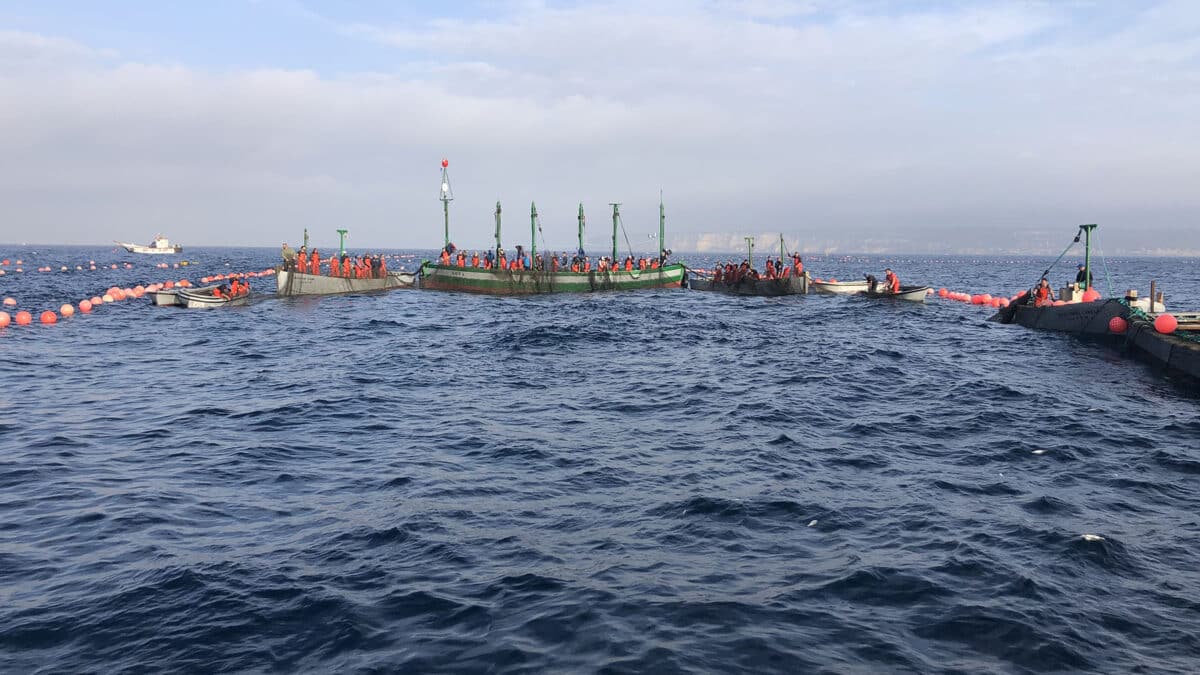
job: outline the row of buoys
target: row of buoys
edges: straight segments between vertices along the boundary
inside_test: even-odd
[[[229,279],[235,279],[256,278],[268,276],[274,274],[276,270],[270,269],[256,272],[248,272],[220,274],[203,277],[199,280],[203,283],[207,283]]]
[[[151,284],[147,286],[138,285],[131,288],[111,287],[99,295],[81,300],[78,304],[78,312],[85,314],[91,313],[94,308],[106,303],[118,302],[131,298],[142,298],[146,292],[154,292],[163,288],[184,287],[191,287],[191,282],[185,279],[177,282],[171,281]],[[58,313],[48,310],[41,312],[38,318],[41,323],[46,325],[58,323],[59,315],[63,317],[72,317],[76,311],[76,307],[68,302],[60,306]],[[6,312],[0,310],[0,328],[6,327],[12,323],[19,325],[30,325],[34,316],[28,311],[22,310],[11,316]],[[15,307],[17,302],[13,297],[5,297],[2,304],[7,307]]]
[[[1153,325],[1156,331],[1161,334],[1172,334],[1178,327],[1178,319],[1169,313],[1158,314],[1153,321]],[[1129,323],[1125,318],[1117,316],[1110,319],[1108,325],[1110,332],[1116,334],[1124,334],[1128,329]]]
[[[994,308],[1002,308],[1008,306],[1027,293],[1023,291],[1010,297],[1006,297],[1001,295],[994,296],[990,294],[971,294],[949,290],[943,287],[938,290],[937,294],[940,298],[957,301],[974,305],[986,306]]]

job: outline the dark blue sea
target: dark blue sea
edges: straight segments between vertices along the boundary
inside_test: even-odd
[[[1200,669],[1200,390],[1107,346],[985,321],[991,310],[933,298],[925,305],[844,297],[739,298],[682,289],[513,299],[406,290],[379,295],[276,300],[272,278],[261,278],[250,306],[191,312],[127,299],[57,323],[0,329],[0,672],[705,672],[1032,672],[1193,673]],[[276,250],[191,249],[188,268],[155,270],[156,259],[100,248],[7,247],[0,257],[24,259],[25,273],[0,276],[0,292],[36,314],[109,288],[272,266]],[[1034,283],[1051,258],[825,256],[805,259],[814,277],[850,279],[891,266],[904,281],[968,292],[1011,294]],[[1200,259],[1111,259],[1095,276],[1102,291],[1160,284],[1172,309],[1200,310]],[[91,261],[133,263],[133,269],[72,271]],[[1051,275],[1057,284],[1074,274],[1070,256]],[[710,267],[713,257],[684,255],[694,267]]]

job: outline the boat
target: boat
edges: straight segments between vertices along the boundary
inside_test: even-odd
[[[179,304],[179,299],[178,292],[183,289],[175,288],[170,289],[162,289],[147,293],[146,296],[150,298],[152,304],[156,306],[173,306]]]
[[[183,249],[181,245],[176,244],[172,245],[167,238],[157,234],[153,241],[148,246],[144,246],[130,243],[117,241],[115,242],[129,252],[143,254],[176,254],[181,253]]]
[[[229,305],[236,306],[247,304],[250,293],[248,288],[236,297],[217,296],[213,295],[213,290],[218,286],[208,286],[201,288],[187,288],[179,290],[177,294],[179,305],[189,309],[206,309]]]
[[[381,278],[350,278],[311,274],[279,268],[276,274],[277,289],[276,294],[282,296],[323,295],[376,292],[402,288],[411,288],[415,286],[416,274],[404,272],[388,272],[386,276]]]
[[[807,294],[809,289],[809,279],[807,273],[792,275],[789,267],[783,276],[767,278],[756,275],[744,276],[734,281],[717,280],[714,275],[694,275],[688,285],[695,290],[716,292],[744,296],[763,296],[770,297]],[[748,253],[747,261],[753,262],[753,237],[747,237]],[[784,241],[780,234],[780,259],[785,258]]]
[[[507,269],[461,266],[427,260],[422,263],[418,275],[418,287],[425,289],[499,295],[523,295],[553,293],[610,291],[678,287],[686,283],[686,268],[682,263],[664,264],[668,251],[662,246],[665,223],[665,211],[660,200],[659,259],[653,268],[628,270],[616,268],[575,272],[568,269],[556,269],[547,262],[538,269],[537,234],[540,230],[536,204],[531,204],[531,246],[529,256],[533,269]],[[445,220],[444,253],[454,250],[449,238],[448,202],[453,199],[446,170],[447,163],[443,161],[441,200],[444,206]],[[497,202],[495,213],[495,254],[498,259],[503,252],[500,239],[501,225],[501,204]],[[617,260],[617,235],[620,222],[619,204],[613,204],[613,236],[612,259]],[[583,251],[582,236],[585,219],[582,203],[579,209],[579,252]]]
[[[901,286],[900,292],[896,293],[881,291],[873,291],[869,290],[860,291],[860,294],[870,298],[884,298],[924,303],[930,290],[930,286]]]
[[[810,287],[815,293],[834,294],[853,294],[868,291],[868,282],[864,280],[858,281],[830,281],[814,280],[810,282]]]

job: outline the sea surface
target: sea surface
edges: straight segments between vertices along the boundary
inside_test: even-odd
[[[985,321],[991,310],[933,298],[925,305],[849,297],[740,298],[683,289],[514,299],[407,290],[375,295],[277,300],[271,278],[260,278],[250,306],[193,312],[127,299],[57,323],[0,329],[0,672],[838,672],[1034,672],[1193,673],[1200,670],[1200,390],[1104,345]],[[0,292],[36,314],[109,288],[272,266],[279,253],[264,249],[188,249],[187,268],[156,270],[157,260],[102,248],[7,247],[0,257],[23,260],[25,272],[0,276]],[[850,279],[891,266],[904,281],[975,293],[1013,293],[1034,283],[1052,258],[825,256],[805,259],[814,277]],[[1094,275],[1101,290],[1160,285],[1173,309],[1200,310],[1200,259],[1112,259]],[[1075,275],[1070,256],[1050,273],[1056,284]],[[710,268],[714,257],[683,255],[693,267]]]

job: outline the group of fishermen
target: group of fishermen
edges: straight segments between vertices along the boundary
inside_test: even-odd
[[[594,265],[591,258],[580,251],[574,255],[556,252],[546,256],[538,252],[531,258],[521,245],[516,246],[515,254],[510,261],[503,247],[494,251],[488,250],[481,256],[478,251],[468,252],[456,248],[451,242],[440,251],[439,265],[450,267],[517,271],[524,270],[557,272],[564,271],[583,273],[613,271],[656,270],[664,265],[671,251],[666,249],[656,258],[627,256],[620,263],[608,256],[598,257]]]
[[[212,295],[218,298],[233,299],[249,293],[251,285],[247,282],[242,282],[238,279],[234,277],[228,285],[222,284],[212,289]]]
[[[713,283],[723,283],[730,286],[746,281],[785,279],[795,276],[799,277],[804,275],[804,266],[800,254],[792,254],[791,264],[785,266],[781,259],[766,258],[765,269],[761,274],[757,269],[753,268],[748,260],[743,260],[740,265],[735,265],[731,262],[716,265],[713,271]]]
[[[354,256],[343,253],[340,257],[332,254],[325,262],[328,276],[359,279],[382,278],[387,277],[386,258],[383,254]],[[291,249],[285,241],[281,253],[285,270],[314,275],[322,275],[322,261],[316,248],[309,253],[303,245],[298,252]]]

